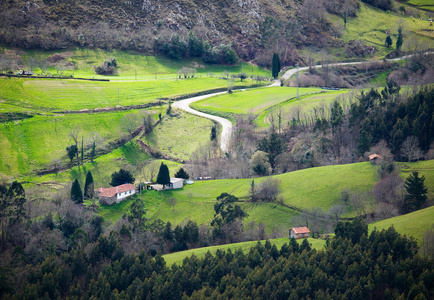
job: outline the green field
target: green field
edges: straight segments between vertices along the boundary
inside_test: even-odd
[[[231,94],[227,93],[202,100],[194,103],[192,107],[199,110],[220,114],[250,114],[248,113],[258,114],[268,108],[296,97],[297,93],[297,89],[292,87],[271,87],[242,91],[236,91]],[[319,88],[300,88],[300,95],[312,94],[322,92],[324,91]]]
[[[49,111],[54,111],[91,109],[120,106],[141,105],[157,101],[160,98],[168,98],[218,88],[226,88],[228,85],[228,81],[224,79],[214,78],[209,77],[184,79],[183,80],[169,79],[142,81],[132,81],[124,82],[120,81],[112,82],[105,82],[74,80],[42,79],[5,78],[0,77],[0,111],[7,111],[5,104],[36,110]],[[236,86],[247,86],[253,83],[250,79],[242,82],[238,81],[235,82]]]
[[[292,114],[295,109],[299,110],[302,118],[306,115],[310,114],[314,108],[318,108],[319,106],[323,106],[326,108],[336,99],[350,92],[348,89],[340,89],[342,90],[334,91],[321,92],[317,94],[301,96],[299,100],[293,99],[289,101],[285,101],[280,103],[279,104],[268,109],[259,114],[255,122],[259,127],[267,127],[272,123],[272,117],[277,125],[277,116],[280,111],[284,124],[288,122],[292,119]]]
[[[411,36],[415,35],[419,37],[427,49],[433,47],[434,39],[418,34],[423,30],[430,29],[428,18],[424,12],[419,11],[419,13],[424,20],[420,20],[418,16],[410,17],[405,17],[393,12],[386,12],[360,2],[360,8],[357,13],[357,17],[348,19],[346,27],[341,38],[345,41],[356,40],[377,48],[373,58],[379,59],[395,48],[387,49],[384,44],[387,36],[386,32],[390,32],[394,47],[397,37],[397,32],[398,24],[402,22],[406,36],[404,40],[403,50],[406,51],[407,43],[411,40]],[[329,16],[333,23],[343,25],[342,17],[334,15]],[[334,54],[339,53],[336,59],[341,60],[345,51],[340,49],[333,49]],[[429,0],[414,0],[414,2],[428,2],[433,3]]]
[[[428,188],[428,197],[432,199],[434,199],[434,160],[430,160],[426,161],[421,161],[414,163],[398,163],[401,168],[401,175],[404,180],[405,180],[407,176],[411,174],[411,172],[417,171],[418,172],[425,177],[425,184]]]
[[[430,207],[404,215],[380,221],[375,223],[369,224],[368,228],[370,233],[376,228],[378,230],[386,229],[393,225],[396,231],[402,235],[413,236],[417,240],[419,247],[423,239],[423,234],[427,229],[431,229],[434,224],[434,206]]]
[[[28,119],[0,124],[0,172],[10,175],[24,175],[44,167],[56,160],[68,161],[66,147],[74,143],[69,134],[72,130],[78,130],[80,145],[79,149],[81,149],[81,139],[83,136],[86,153],[90,146],[90,138],[93,132],[97,132],[102,138],[103,144],[100,146],[107,146],[107,143],[127,134],[119,128],[122,117],[127,114],[134,114],[143,113],[144,110],[137,110],[133,111],[125,111],[106,113],[84,114],[37,115]],[[150,111],[156,115],[158,111]]]
[[[174,264],[181,265],[184,258],[194,255],[199,258],[203,258],[208,251],[214,255],[219,248],[224,251],[228,251],[229,249],[234,253],[237,249],[241,249],[244,253],[248,253],[249,249],[254,246],[259,242],[257,241],[248,241],[250,242],[245,242],[223,245],[207,247],[194,249],[163,255],[167,266],[171,266]],[[325,244],[325,240],[321,240],[310,238],[307,241],[311,244],[312,248],[319,250],[324,249]],[[279,238],[277,239],[271,239],[269,240],[272,245],[274,244],[279,250],[285,243],[289,243],[289,238]],[[300,244],[304,240],[300,239],[296,241]],[[260,242],[263,244],[266,242],[264,240]]]
[[[31,58],[37,60],[44,60],[56,53],[66,58],[58,63],[58,65],[72,64],[75,69],[68,66],[62,68],[63,76],[71,76],[85,78],[101,78],[113,80],[139,80],[162,79],[174,79],[177,72],[183,67],[195,68],[197,71],[196,77],[205,77],[212,73],[216,76],[220,76],[222,72],[226,71],[232,74],[236,74],[243,71],[249,75],[254,75],[271,76],[271,72],[246,63],[241,63],[234,65],[211,65],[205,64],[200,58],[187,58],[178,60],[174,60],[159,56],[151,56],[132,51],[121,51],[117,50],[107,51],[96,49],[85,49],[79,48],[56,51],[24,50],[16,51],[12,49],[4,48],[3,51],[10,52],[15,57],[20,57],[25,61]],[[113,76],[105,76],[95,74],[94,67],[102,63],[106,59],[111,57],[117,58],[118,67],[118,74]],[[54,76],[59,74],[54,66],[48,66],[47,72]],[[42,72],[37,66],[34,70],[36,75]]]
[[[144,138],[144,142],[154,148],[158,148],[162,153],[179,159],[186,160],[190,159],[192,154],[200,145],[204,145],[210,141],[210,135],[211,129],[214,124],[210,119],[202,118],[184,112],[181,110],[175,110],[174,108],[171,116],[166,115],[162,122],[157,125],[151,133]]]

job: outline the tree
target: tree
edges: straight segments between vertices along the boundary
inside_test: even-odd
[[[263,152],[265,151],[257,150],[252,156],[250,162],[251,167],[253,171],[259,175],[264,176],[262,175],[267,175],[271,174],[272,170],[268,157],[267,153]]]
[[[419,147],[419,141],[417,137],[415,136],[408,136],[404,142],[402,144],[401,150],[401,154],[402,156],[407,158],[409,163],[411,161],[417,160],[422,156],[422,152]]]
[[[84,199],[90,199],[94,198],[94,182],[93,177],[90,171],[87,172],[86,179],[84,189]]]
[[[403,29],[401,25],[398,28],[398,35],[396,43],[396,49],[397,53],[401,53],[400,52],[403,42],[402,29]]]
[[[106,59],[105,61],[98,66],[95,67],[95,72],[96,74],[105,75],[113,75],[117,73],[117,67],[118,67],[116,58],[111,57],[111,58]]]
[[[72,161],[75,155],[77,154],[78,150],[76,145],[72,145],[68,147],[67,146],[66,150],[71,163],[72,163]]]
[[[25,217],[25,210],[24,206],[26,202],[25,194],[25,190],[19,182],[14,181],[8,189],[6,185],[0,184],[0,214],[2,237],[2,248],[5,248],[6,239],[9,227],[21,221],[21,219]]]
[[[83,195],[80,184],[79,185],[78,179],[75,179],[71,187],[70,199],[75,202],[78,203],[82,203],[83,201]]]
[[[201,57],[203,53],[204,49],[202,40],[195,36],[193,32],[191,31],[189,32],[188,41],[188,45],[190,57]]]
[[[123,116],[120,121],[120,126],[121,130],[126,132],[129,134],[130,134],[138,127],[139,123],[139,117],[138,115],[134,113],[130,113]]]
[[[277,197],[281,191],[280,184],[281,184],[281,180],[277,178],[269,177],[267,177],[260,182],[258,186],[258,190],[257,195],[263,201],[274,202],[277,198]]]
[[[75,128],[74,128],[67,134],[73,139],[75,146],[75,150],[76,148],[75,154],[77,162],[77,164],[79,164],[78,149],[78,143],[79,129]],[[72,163],[72,160],[71,161]]]
[[[132,229],[137,229],[142,230],[144,227],[146,220],[145,216],[146,212],[143,201],[140,199],[136,199],[132,204],[130,208],[130,214],[128,215],[128,219],[132,224]]]
[[[272,63],[272,74],[273,78],[277,78],[279,73],[281,69],[280,59],[278,54],[276,53],[273,54]]]
[[[335,134],[338,129],[340,129],[340,127],[343,123],[344,119],[344,114],[342,106],[340,105],[338,101],[334,101],[331,110],[331,118],[330,122],[332,127],[333,134]]]
[[[428,190],[424,183],[425,179],[425,176],[419,177],[419,172],[412,172],[407,178],[404,184],[405,189],[407,194],[405,195],[404,204],[404,211],[407,213],[420,209],[425,203],[427,199],[427,194]]]
[[[114,171],[116,172],[112,173],[111,178],[112,179],[110,183],[111,186],[117,186],[128,183],[133,184],[135,180],[135,179],[132,174],[128,171],[121,168],[118,172]]]
[[[216,125],[213,125],[211,129],[210,139],[211,141],[216,140],[216,134],[217,136],[216,131]]]
[[[276,160],[277,156],[283,152],[285,148],[285,145],[283,141],[279,136],[277,133],[273,132],[274,133],[271,133],[268,139],[265,137],[259,141],[258,150],[264,151],[268,154],[268,158],[272,169],[274,170],[276,166]]]
[[[390,48],[393,42],[391,36],[389,35],[388,34],[385,40],[385,44],[387,48]]]
[[[159,184],[166,185],[170,183],[170,179],[169,170],[167,166],[162,162],[160,166],[159,172],[157,176],[157,183]]]
[[[175,176],[174,174],[175,178],[182,178],[187,180],[187,178],[188,180],[190,176],[189,175],[183,168],[180,168],[178,172],[176,174],[175,172]]]

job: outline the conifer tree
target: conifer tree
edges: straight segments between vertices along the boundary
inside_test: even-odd
[[[160,166],[159,172],[157,176],[157,183],[160,184],[165,185],[170,183],[170,179],[169,170],[167,166],[162,162]]]
[[[398,35],[396,43],[396,49],[397,53],[401,53],[400,52],[403,42],[402,31],[402,27],[400,26],[399,25],[398,31]]]
[[[175,172],[175,176],[174,174],[175,178],[182,178],[187,180],[187,178],[188,180],[190,176],[189,175],[183,168],[180,168],[178,172],[176,174]]]
[[[94,182],[93,177],[90,171],[88,171],[86,178],[84,189],[84,199],[90,199],[94,198]]]
[[[276,53],[273,54],[272,63],[272,75],[275,79],[277,78],[281,68],[280,60],[278,54]]]
[[[425,176],[419,177],[419,172],[412,172],[408,177],[405,182],[404,186],[408,195],[405,196],[405,200],[404,209],[406,213],[421,209],[425,203],[427,199],[427,194],[428,190],[424,183],[425,179]]]
[[[78,179],[75,179],[75,180],[72,185],[71,190],[70,197],[71,195],[71,200],[72,200],[77,203],[82,203],[83,201],[83,195]]]

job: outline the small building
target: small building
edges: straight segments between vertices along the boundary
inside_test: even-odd
[[[294,227],[289,230],[289,238],[293,238],[297,239],[304,238],[309,238],[310,236],[310,230],[306,227]]]
[[[167,185],[169,189],[178,189],[183,188],[184,183],[184,179],[182,178],[170,178],[170,183]]]
[[[99,199],[100,204],[112,205],[114,202],[118,203],[122,201],[126,198],[135,194],[136,193],[136,189],[134,185],[130,184],[124,184],[122,185],[110,188],[100,188],[94,191],[96,195]]]
[[[383,161],[383,157],[379,156],[381,155],[376,154],[373,154],[369,155],[369,160],[371,163],[372,164],[377,164],[382,162]]]

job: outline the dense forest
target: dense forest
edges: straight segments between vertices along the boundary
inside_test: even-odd
[[[51,252],[40,262],[30,263],[21,248],[17,247],[10,258],[10,266],[1,268],[0,294],[2,299],[48,299],[59,298],[80,299],[180,299],[228,298],[243,299],[328,299],[431,299],[434,295],[434,263],[432,258],[416,256],[417,248],[415,241],[400,235],[392,227],[387,230],[375,231],[368,236],[367,227],[360,218],[352,222],[342,223],[335,229],[336,237],[328,241],[325,250],[312,250],[306,239],[300,246],[293,238],[279,250],[268,241],[264,244],[259,243],[247,253],[218,250],[215,256],[208,253],[203,259],[194,256],[184,259],[182,265],[166,266],[164,259],[158,254],[153,256],[141,250],[127,254],[121,245],[122,232],[112,232],[109,237],[101,237],[88,248],[84,248],[80,240],[70,250],[59,253]]]

